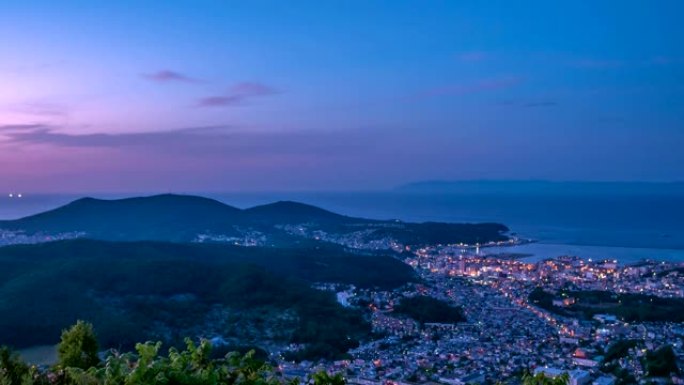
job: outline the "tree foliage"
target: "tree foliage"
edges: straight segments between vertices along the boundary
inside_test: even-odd
[[[543,373],[539,373],[534,375],[528,373],[523,376],[523,385],[565,385],[569,384],[569,377],[568,373],[564,373],[558,376],[553,377],[551,376],[547,376]]]
[[[19,357],[19,356],[7,347],[0,347],[0,384],[5,385],[20,385],[23,379],[29,372],[29,368]]]
[[[134,352],[123,354],[113,351],[101,362],[87,359],[64,361],[59,366],[41,371],[27,365],[8,348],[0,348],[0,385],[149,385],[153,384],[176,385],[300,385],[300,379],[286,380],[272,367],[263,361],[256,359],[253,351],[243,354],[232,352],[219,359],[212,358],[212,346],[206,339],[197,344],[189,339],[185,339],[185,349],[169,348],[166,354],[161,354],[162,344],[149,342],[137,344]],[[87,323],[80,322],[64,332],[70,353],[83,345],[82,340],[92,337],[92,330]],[[304,383],[314,385],[344,385],[346,381],[342,375],[321,372],[311,374]]]
[[[76,324],[62,332],[60,344],[58,346],[58,351],[59,365],[63,367],[69,367],[85,369],[95,366],[99,363],[98,351],[99,349],[97,339],[92,324],[79,320]]]
[[[410,267],[391,257],[352,256],[337,249],[307,250],[234,247],[220,245],[155,243],[151,242],[120,243],[81,240],[68,242],[1,248],[0,257],[0,343],[19,348],[53,343],[55,335],[79,318],[94,324],[102,348],[133,349],[137,341],[160,340],[165,344],[183,347],[183,336],[198,335],[203,330],[211,329],[226,337],[234,337],[238,330],[250,330],[251,325],[264,325],[263,320],[281,320],[273,337],[276,343],[322,344],[330,357],[344,355],[348,347],[369,336],[371,329],[359,310],[342,307],[333,294],[311,288],[311,282],[337,282],[358,284],[374,282],[379,276],[390,288],[403,283],[414,274]],[[228,323],[208,316],[217,309],[236,316]],[[237,344],[253,345],[249,336],[239,335]],[[307,354],[307,358],[321,358]]]
[[[630,339],[628,340],[619,340],[609,346],[604,356],[604,362],[610,362],[619,359],[628,355],[629,354],[629,350],[636,347],[638,342],[637,340]]]
[[[584,290],[573,291],[569,290],[564,290],[556,294],[548,292],[539,287],[530,293],[529,298],[530,302],[541,308],[562,316],[590,319],[596,314],[605,313],[613,314],[626,322],[684,322],[684,298],[666,298],[649,295],[629,293],[616,294],[610,291]],[[569,307],[562,307],[552,306],[553,298],[564,294],[576,298],[577,302]]]
[[[654,351],[647,352],[644,362],[647,373],[649,377],[661,377],[668,376],[673,373],[678,374],[680,371],[677,365],[677,358],[672,348],[669,344]]]
[[[406,298],[402,299],[400,303],[394,307],[394,312],[406,315],[421,323],[455,323],[462,322],[466,320],[461,307],[455,307],[443,301],[427,296],[415,296],[417,297]]]

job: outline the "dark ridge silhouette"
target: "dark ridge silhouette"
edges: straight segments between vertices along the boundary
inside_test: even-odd
[[[12,221],[5,221],[0,224],[3,228],[17,229],[32,232],[70,232],[83,231],[91,238],[118,240],[163,240],[178,241],[191,240],[198,233],[208,231],[231,233],[235,231],[233,227],[242,223],[243,210],[207,198],[192,196],[166,194],[148,197],[130,198],[115,200],[104,200],[92,198],[82,198],[53,210]]]
[[[288,233],[282,226],[306,224],[310,230],[320,230],[332,234],[344,234],[364,230],[371,230],[375,238],[390,237],[407,244],[450,243],[472,243],[505,240],[508,229],[500,224],[407,223],[396,221],[372,220],[341,215],[311,205],[289,201],[282,201],[242,210],[212,199],[194,196],[168,194],[145,197],[110,200],[83,198],[56,209],[20,219],[0,222],[0,228],[41,234],[80,233],[87,238],[118,241],[130,241],[149,240],[179,242],[189,242],[197,239],[200,234],[241,237],[248,231],[257,231],[268,237],[271,245],[287,246],[300,244],[303,238]]]
[[[358,221],[362,221],[361,219],[349,217],[334,213],[312,205],[291,201],[279,201],[274,203],[257,206],[247,209],[243,212],[251,219],[249,220],[279,223],[312,222],[343,223],[351,220]]]

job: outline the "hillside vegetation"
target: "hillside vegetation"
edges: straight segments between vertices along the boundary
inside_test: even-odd
[[[678,298],[664,298],[650,295],[627,293],[616,294],[611,292],[590,290],[584,291],[565,291],[561,293],[577,299],[576,303],[567,307],[562,307],[553,306],[552,302],[556,295],[545,291],[541,288],[537,288],[529,294],[529,302],[549,311],[563,316],[590,319],[595,315],[605,313],[612,314],[627,322],[684,322],[684,299]]]
[[[102,385],[124,384],[131,385],[170,384],[201,385],[205,384],[224,385],[256,384],[265,385],[296,385],[303,383],[314,385],[344,385],[347,381],[339,374],[332,375],[324,371],[312,373],[303,379],[284,379],[279,372],[262,360],[256,359],[252,351],[246,354],[230,353],[218,358],[208,340],[201,340],[198,345],[190,339],[186,339],[184,348],[170,347],[166,353],[162,349],[162,344],[150,342],[136,344],[134,352],[122,353],[115,351],[108,351],[104,360],[99,360],[97,352],[97,337],[92,331],[92,325],[80,321],[71,328],[63,331],[59,348],[59,363],[53,367],[40,369],[26,363],[8,347],[0,347],[0,383],[4,385],[68,385],[79,384]],[[83,357],[92,357],[88,361]]]
[[[301,357],[308,358],[306,352],[325,352],[331,358],[339,356],[369,334],[369,326],[358,312],[339,306],[332,293],[315,290],[310,287],[311,282],[341,282],[365,287],[376,286],[391,288],[415,279],[409,267],[390,257],[369,257],[346,254],[338,249],[294,249],[248,248],[214,244],[183,244],[148,242],[120,243],[89,240],[74,240],[34,245],[0,248],[0,329],[0,343],[20,347],[51,343],[62,329],[81,318],[93,323],[105,347],[130,346],[136,341],[151,339],[178,345],[184,336],[222,336],[233,342],[259,344],[296,342],[307,346]]]
[[[394,312],[405,315],[421,323],[458,323],[466,320],[461,307],[452,306],[446,302],[438,299],[426,296],[416,296],[402,299],[400,303],[394,307]]]

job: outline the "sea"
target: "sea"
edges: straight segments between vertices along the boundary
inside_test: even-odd
[[[195,194],[213,198],[237,207],[244,208],[281,200],[291,200],[311,204],[345,215],[378,219],[398,219],[406,221],[473,222],[498,222],[508,226],[512,234],[524,239],[531,239],[536,242],[511,247],[482,249],[487,253],[517,253],[527,255],[526,259],[533,260],[568,255],[598,259],[615,259],[624,264],[649,259],[684,263],[684,195],[670,194],[551,194],[544,195],[531,193],[413,193],[389,191],[372,192],[327,192],[217,193]],[[24,194],[21,198],[5,196],[0,199],[0,219],[14,219],[52,209],[86,195],[101,198],[119,198],[132,195],[118,194],[43,195]]]

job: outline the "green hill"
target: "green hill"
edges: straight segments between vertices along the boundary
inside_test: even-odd
[[[394,287],[414,279],[412,269],[391,257],[367,257],[347,254],[336,248],[300,249],[248,248],[216,244],[190,244],[147,242],[120,243],[89,240],[73,240],[33,245],[12,246],[0,248],[0,342],[18,348],[53,343],[62,329],[79,319],[93,322],[105,347],[129,346],[135,341],[151,339],[178,344],[185,336],[224,336],[240,343],[258,345],[262,344],[297,342],[306,343],[311,352],[329,352],[330,357],[337,357],[369,333],[369,327],[358,312],[338,306],[333,294],[312,289],[309,283],[318,281],[349,283],[364,286]],[[309,357],[305,351],[301,358]]]

